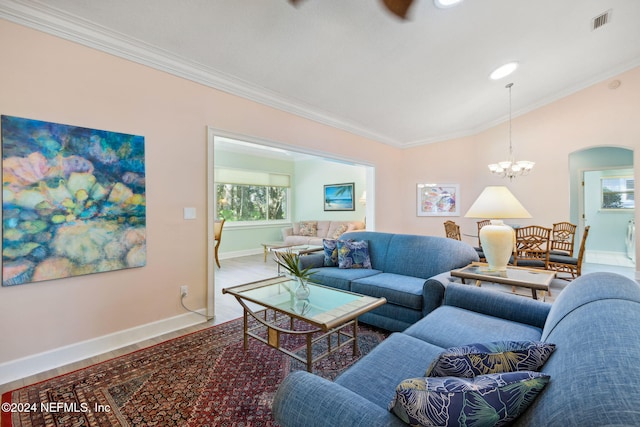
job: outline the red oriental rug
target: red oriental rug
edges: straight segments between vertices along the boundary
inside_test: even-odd
[[[277,387],[290,371],[307,369],[302,363],[254,339],[250,339],[248,352],[243,350],[242,318],[177,338],[73,372],[2,394],[2,427],[65,426],[269,426],[275,425],[271,414],[271,403]],[[314,364],[314,373],[331,380],[383,340],[388,333],[360,324],[359,340],[360,355],[354,357],[349,345]],[[287,348],[296,348],[304,355],[304,339],[287,336]],[[314,352],[325,350],[316,345]]]

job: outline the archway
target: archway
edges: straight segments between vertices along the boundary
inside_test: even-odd
[[[635,181],[633,150],[622,147],[607,146],[588,148],[569,154],[570,180],[570,221],[578,225],[579,235],[576,236],[576,246],[579,242],[585,226],[590,225],[589,239],[587,243],[586,261],[592,263],[616,265],[630,267],[635,266],[635,241],[631,242],[632,249],[628,243],[628,229],[635,217],[635,211],[631,206],[633,202],[633,194],[629,194],[630,202],[615,206],[603,204],[603,190],[608,182],[617,181],[629,185],[632,190]]]

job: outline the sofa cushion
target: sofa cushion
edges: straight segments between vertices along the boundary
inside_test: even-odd
[[[448,348],[435,359],[427,370],[425,376],[439,377],[452,376],[470,378],[475,376],[488,374],[521,371],[539,371],[555,348],[554,344],[532,341],[499,341],[484,344],[478,343],[457,347]]]
[[[360,278],[380,274],[380,270],[370,269],[341,269],[337,267],[322,267],[320,268],[312,268],[310,271],[314,272],[310,279],[313,282],[322,284],[331,287],[344,290],[351,291],[351,282]]]
[[[367,269],[371,269],[372,267],[368,247],[368,242],[365,240],[356,241],[348,240],[338,240],[337,244],[338,256],[338,262],[339,268],[346,269],[360,268]]]
[[[317,221],[302,221],[304,222],[300,222],[299,236],[303,236],[313,237],[317,236]]]
[[[385,271],[385,262],[389,243],[394,235],[390,233],[386,233],[363,231],[356,231],[352,232],[348,232],[342,235],[341,240],[367,240],[368,242],[370,259],[371,259],[372,268],[383,271]]]
[[[323,266],[328,267],[334,267],[338,266],[337,240],[331,239],[323,239],[323,243],[324,259]]]
[[[445,348],[463,345],[474,342],[487,342],[507,340],[523,340],[540,341],[542,332],[540,328],[533,326],[451,306],[441,306],[419,321],[404,331],[408,334]]]
[[[505,425],[516,419],[532,402],[549,381],[550,376],[536,372],[521,371],[507,373],[482,375],[474,378],[442,377],[427,377],[407,379],[399,384],[396,389],[396,394],[389,407],[399,418],[413,426],[450,426],[457,425],[488,426]]]
[[[291,235],[293,236],[287,236],[285,240],[285,244],[289,246],[293,246],[306,245],[313,244],[312,241],[312,237],[296,235]]]
[[[393,333],[364,357],[359,360],[335,379],[336,383],[364,397],[381,408],[388,409],[389,402],[393,399],[396,387],[403,379],[422,376],[426,369],[430,360],[444,349],[401,333]]]
[[[390,242],[385,261],[385,266],[382,270],[386,272],[418,277],[426,279],[441,273],[465,266],[479,259],[477,253],[472,246],[464,242],[435,236],[426,236],[395,234]]]
[[[351,286],[353,292],[359,293],[376,297],[382,297],[386,298],[388,304],[394,304],[410,308],[416,310],[421,310],[423,303],[423,286],[426,280],[419,278],[388,273],[383,273],[376,275],[354,280]]]

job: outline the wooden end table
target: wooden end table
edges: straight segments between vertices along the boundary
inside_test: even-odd
[[[506,271],[490,271],[487,263],[474,262],[460,269],[452,270],[450,276],[461,278],[463,284],[466,283],[466,279],[471,279],[476,280],[476,286],[480,286],[482,281],[513,286],[529,288],[531,289],[533,299],[538,299],[537,294],[538,290],[543,291],[543,300],[544,298],[544,292],[549,292],[549,286],[552,280],[556,275],[555,271],[513,266],[507,266]]]

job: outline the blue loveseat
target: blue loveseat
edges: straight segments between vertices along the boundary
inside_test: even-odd
[[[556,348],[542,368],[542,372],[550,375],[550,381],[529,407],[513,424],[521,426],[636,426],[640,425],[640,296],[640,287],[637,282],[613,273],[591,273],[574,280],[559,295],[553,305],[498,291],[451,283],[446,288],[443,305],[403,332],[393,334],[332,382],[306,372],[297,371],[289,375],[280,386],[275,396],[272,408],[275,420],[283,427],[346,426],[407,426],[387,409],[398,384],[405,379],[424,376],[431,361],[445,348],[467,344],[506,340],[536,340],[555,344]]]
[[[443,293],[443,283],[448,282],[448,272],[478,260],[477,253],[472,246],[456,240],[440,237],[385,233],[365,231],[357,231],[343,234],[340,239],[345,240],[367,240],[372,269],[348,269],[324,266],[324,253],[312,254],[301,258],[302,267],[312,267],[313,275],[310,280],[319,284],[370,296],[387,298],[386,304],[360,317],[360,321],[391,331],[401,331],[419,320],[441,304]],[[432,286],[425,286],[430,281],[436,281]]]

